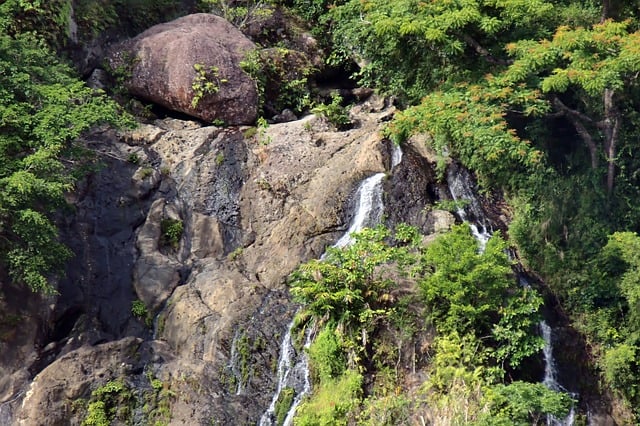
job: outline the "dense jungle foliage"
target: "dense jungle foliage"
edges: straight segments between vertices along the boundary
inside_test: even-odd
[[[388,136],[400,143],[418,132],[430,135],[429,143],[443,158],[454,157],[476,173],[486,191],[501,191],[513,210],[508,240],[517,247],[523,263],[549,286],[573,320],[574,326],[585,334],[605,383],[627,403],[630,424],[638,421],[640,369],[636,356],[640,339],[638,318],[640,278],[637,271],[639,214],[637,169],[640,42],[638,2],[607,0],[519,0],[401,1],[356,0],[346,1],[298,0],[294,5],[316,23],[319,34],[330,34],[331,60],[357,59],[363,66],[355,77],[359,82],[396,96],[405,108],[387,128]]]
[[[628,423],[640,422],[640,315],[640,202],[640,178],[636,154],[639,138],[640,4],[633,0],[317,0],[247,1],[201,0],[196,7],[224,15],[240,26],[268,6],[279,5],[304,18],[327,50],[329,65],[353,70],[352,62],[360,64],[353,80],[395,97],[403,109],[387,127],[387,136],[400,144],[416,133],[428,133],[430,146],[445,160],[453,157],[475,172],[485,191],[502,193],[513,211],[507,241],[516,247],[523,264],[549,287],[588,342],[604,382],[624,404]],[[541,301],[535,291],[515,287],[509,261],[502,253],[507,244],[496,234],[482,254],[465,227],[458,227],[426,248],[416,245],[411,235],[389,235],[382,230],[366,231],[353,246],[301,267],[292,280],[292,292],[322,330],[310,350],[317,387],[312,398],[300,408],[300,424],[342,423],[356,418],[364,424],[392,424],[423,403],[440,410],[440,418],[483,424],[538,422],[545,413],[566,413],[569,399],[536,384],[510,380],[505,374],[541,348],[533,326]],[[100,123],[126,124],[118,106],[102,93],[87,88],[63,56],[72,32],[69,23],[72,0],[6,0],[0,4],[0,270],[8,272],[12,282],[42,292],[54,292],[51,279],[71,253],[58,242],[55,216],[86,162],[76,139],[86,130]],[[135,31],[185,12],[176,0],[79,0],[72,3],[81,38],[112,28]],[[395,335],[434,332],[432,372],[418,396],[403,393],[393,361],[399,350],[381,337],[387,329]],[[398,298],[393,291],[409,277],[421,291]],[[364,395],[364,374],[376,371],[376,381]],[[454,254],[461,262],[454,268],[449,261]],[[371,344],[381,356],[371,358]],[[469,402],[466,407],[455,406],[460,399]]]

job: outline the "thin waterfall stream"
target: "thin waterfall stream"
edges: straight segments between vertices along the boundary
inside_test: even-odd
[[[456,212],[461,220],[468,223],[474,236],[480,244],[480,250],[483,251],[491,235],[491,231],[486,224],[484,213],[474,191],[474,186],[470,174],[466,170],[450,167],[447,176],[447,183],[452,197],[456,204]],[[551,390],[568,393],[566,389],[560,385],[557,379],[557,366],[553,356],[552,329],[543,319],[540,323],[540,329],[544,342],[543,354],[545,367],[545,373],[542,383]],[[575,418],[575,407],[573,406],[565,419],[558,419],[551,415],[547,416],[547,426],[573,426]],[[578,395],[570,394],[573,398]]]
[[[277,376],[278,380],[276,391],[268,408],[262,416],[259,422],[259,426],[288,426],[292,425],[296,409],[303,399],[311,390],[308,360],[305,350],[297,351],[293,345],[291,332],[293,325],[293,320],[289,325],[281,345]],[[384,208],[382,197],[383,193],[383,180],[386,173],[377,173],[362,181],[356,193],[357,202],[354,216],[347,231],[333,246],[338,248],[347,246],[353,242],[352,234],[365,228],[377,225],[381,220]],[[278,423],[276,416],[276,408],[279,401],[285,397],[284,392],[293,392],[294,398],[282,423]],[[402,159],[402,152],[399,146],[395,146],[392,152],[391,168],[397,166]],[[306,334],[303,349],[308,348],[312,341],[312,328],[308,327]]]
[[[552,333],[552,329],[544,320],[540,322],[540,328],[544,343],[543,353],[545,364],[545,371],[543,383],[546,387],[555,391],[568,393],[573,397],[578,396],[568,392],[557,380],[557,367],[553,356]],[[570,412],[564,419],[559,419],[551,415],[547,415],[547,426],[572,426],[575,419],[575,406],[572,405]]]

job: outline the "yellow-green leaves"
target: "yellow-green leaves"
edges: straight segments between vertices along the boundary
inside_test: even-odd
[[[640,69],[640,32],[629,33],[629,22],[615,22],[609,20],[589,28],[571,28],[567,26],[559,26],[552,39],[537,41],[526,40],[508,45],[506,50],[517,59],[506,72],[507,78],[514,82],[523,81],[532,76],[540,76],[540,88],[545,92],[563,93],[572,88],[583,90],[590,96],[600,96],[605,89],[622,89]],[[545,76],[545,72],[550,74]]]

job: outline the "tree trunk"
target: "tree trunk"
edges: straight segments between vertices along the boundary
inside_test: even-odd
[[[559,98],[555,97],[553,101],[555,106],[562,114],[566,116],[573,126],[576,131],[587,147],[590,155],[592,169],[598,169],[598,150],[595,142],[583,122],[584,121],[591,123],[594,122],[590,118],[573,109],[566,106]]]
[[[597,124],[603,131],[605,136],[604,145],[605,152],[608,164],[607,171],[607,191],[610,196],[614,188],[615,172],[615,165],[617,142],[619,137],[620,123],[620,118],[614,100],[615,93],[613,89],[606,89],[603,96],[604,110],[604,120]]]

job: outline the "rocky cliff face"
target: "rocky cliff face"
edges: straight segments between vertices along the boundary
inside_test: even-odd
[[[32,340],[24,344],[30,363],[3,396],[2,414],[9,423],[48,425],[78,424],[95,409],[95,402],[106,385],[118,389],[118,406],[127,406],[118,418],[138,424],[154,419],[173,424],[255,424],[270,401],[276,385],[273,370],[277,364],[280,341],[295,310],[288,297],[285,279],[300,263],[318,256],[347,229],[354,190],[364,177],[390,169],[390,145],[379,136],[382,124],[394,112],[381,99],[373,98],[351,110],[356,127],[340,133],[315,115],[262,129],[243,127],[205,127],[193,122],[165,118],[123,134],[108,130],[93,133],[86,142],[99,156],[98,168],[84,181],[70,200],[76,210],[65,219],[65,238],[76,254],[60,287],[60,296],[52,303],[35,348]],[[422,207],[439,196],[430,161],[417,149],[408,148],[404,161],[387,180],[389,221],[408,220],[426,229],[436,222]],[[169,235],[172,224],[183,231]]]

